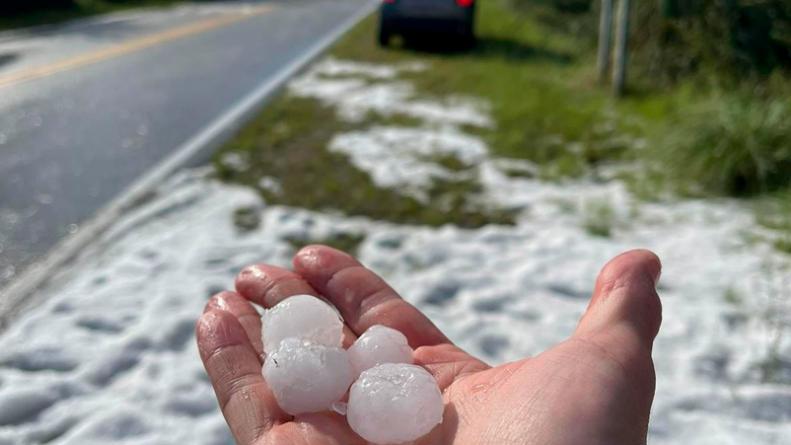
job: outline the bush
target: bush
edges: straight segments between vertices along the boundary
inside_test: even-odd
[[[652,77],[666,83],[672,83],[687,75],[697,72],[704,68],[719,75],[725,73],[735,78],[753,73],[764,75],[777,68],[791,68],[791,2],[784,0],[662,0],[636,3],[636,20],[632,45],[635,50],[635,65]]]
[[[735,196],[743,196],[780,190],[791,186],[791,103],[783,99],[760,100],[743,94],[735,94],[722,98],[715,98],[693,110],[677,117],[662,140],[656,146],[657,156],[664,172],[678,182],[686,191]]]

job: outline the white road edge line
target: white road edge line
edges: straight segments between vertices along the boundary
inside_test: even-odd
[[[374,11],[378,5],[378,0],[369,0],[363,8],[331,31],[300,56],[238,101],[201,131],[183,144],[173,153],[147,172],[88,220],[82,223],[78,232],[62,240],[40,260],[30,266],[7,286],[0,291],[0,331],[9,325],[13,316],[22,310],[54,275],[69,261],[74,259],[112,225],[115,220],[142,201],[176,170],[193,162],[206,160],[209,155],[263,108],[274,93],[280,90],[288,80],[307,66],[325,51],[351,28]]]

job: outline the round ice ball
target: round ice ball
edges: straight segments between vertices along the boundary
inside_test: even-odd
[[[347,419],[352,430],[366,440],[378,444],[398,444],[414,440],[425,435],[442,422],[443,410],[443,402],[441,393],[433,376],[420,366],[408,364],[381,364],[363,372],[355,383],[351,387],[347,409]]]
[[[343,337],[343,322],[337,311],[331,306],[317,297],[306,295],[297,295],[286,298],[273,307],[265,311],[262,317],[262,340],[264,347],[264,352],[268,353],[277,349],[280,342],[286,338],[299,338],[317,344],[334,347],[341,347]]]
[[[377,365],[385,363],[404,363],[409,364],[413,363],[413,352],[405,336],[400,331],[381,325],[374,325],[365,331],[348,350],[351,362],[356,376],[364,371]]]
[[[330,409],[334,403],[341,399],[348,389],[354,378],[347,351],[341,348],[315,344],[296,338],[287,338],[282,341],[277,349],[267,355],[262,372],[279,405],[283,410],[292,415],[322,411]]]

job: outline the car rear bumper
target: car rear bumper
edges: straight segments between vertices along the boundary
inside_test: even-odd
[[[442,33],[465,32],[469,27],[469,22],[464,20],[432,19],[423,18],[419,19],[412,18],[406,19],[401,19],[396,17],[391,19],[384,18],[384,23],[393,29],[405,33]]]

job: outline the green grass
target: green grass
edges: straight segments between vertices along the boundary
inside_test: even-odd
[[[791,254],[791,190],[786,190],[763,197],[758,200],[756,206],[756,213],[758,223],[776,232],[777,236],[771,241],[774,246],[777,250]]]
[[[506,210],[477,208],[473,200],[480,187],[475,180],[467,179],[435,182],[429,191],[430,202],[425,203],[387,188],[378,187],[366,173],[355,168],[344,155],[327,150],[327,144],[335,134],[365,128],[370,122],[353,124],[339,120],[333,110],[312,99],[280,96],[250,125],[239,134],[216,155],[215,167],[219,178],[253,187],[270,203],[327,211],[339,211],[349,215],[356,215],[401,223],[437,226],[450,223],[463,227],[479,227],[486,224],[513,224],[513,213]],[[240,153],[249,165],[241,171],[223,163],[220,159],[230,152]],[[258,182],[262,176],[270,176],[280,183],[282,192],[276,193],[259,186]]]
[[[773,246],[779,251],[791,254],[791,236],[787,233],[785,233],[773,242]]]
[[[186,0],[130,0],[122,1],[92,0],[74,0],[74,5],[70,7],[56,8],[46,8],[14,14],[6,14],[0,15],[0,30],[5,30],[40,25],[57,23],[74,19],[115,12],[128,9],[144,7],[160,7],[184,2]]]
[[[234,225],[240,232],[250,232],[260,227],[261,222],[259,209],[255,207],[242,207],[235,210],[232,217]]]
[[[731,305],[736,306],[743,304],[743,298],[740,293],[733,288],[730,287],[726,289],[723,295],[723,300],[727,303]]]
[[[340,232],[321,238],[312,238],[290,237],[285,240],[293,247],[295,252],[308,245],[319,244],[326,245],[335,248],[353,255],[357,254],[359,246],[365,239],[364,235],[352,233]]]
[[[614,226],[616,222],[616,215],[614,210],[610,204],[606,199],[597,199],[586,202],[583,208],[583,227],[589,234],[600,237],[610,237]]]

